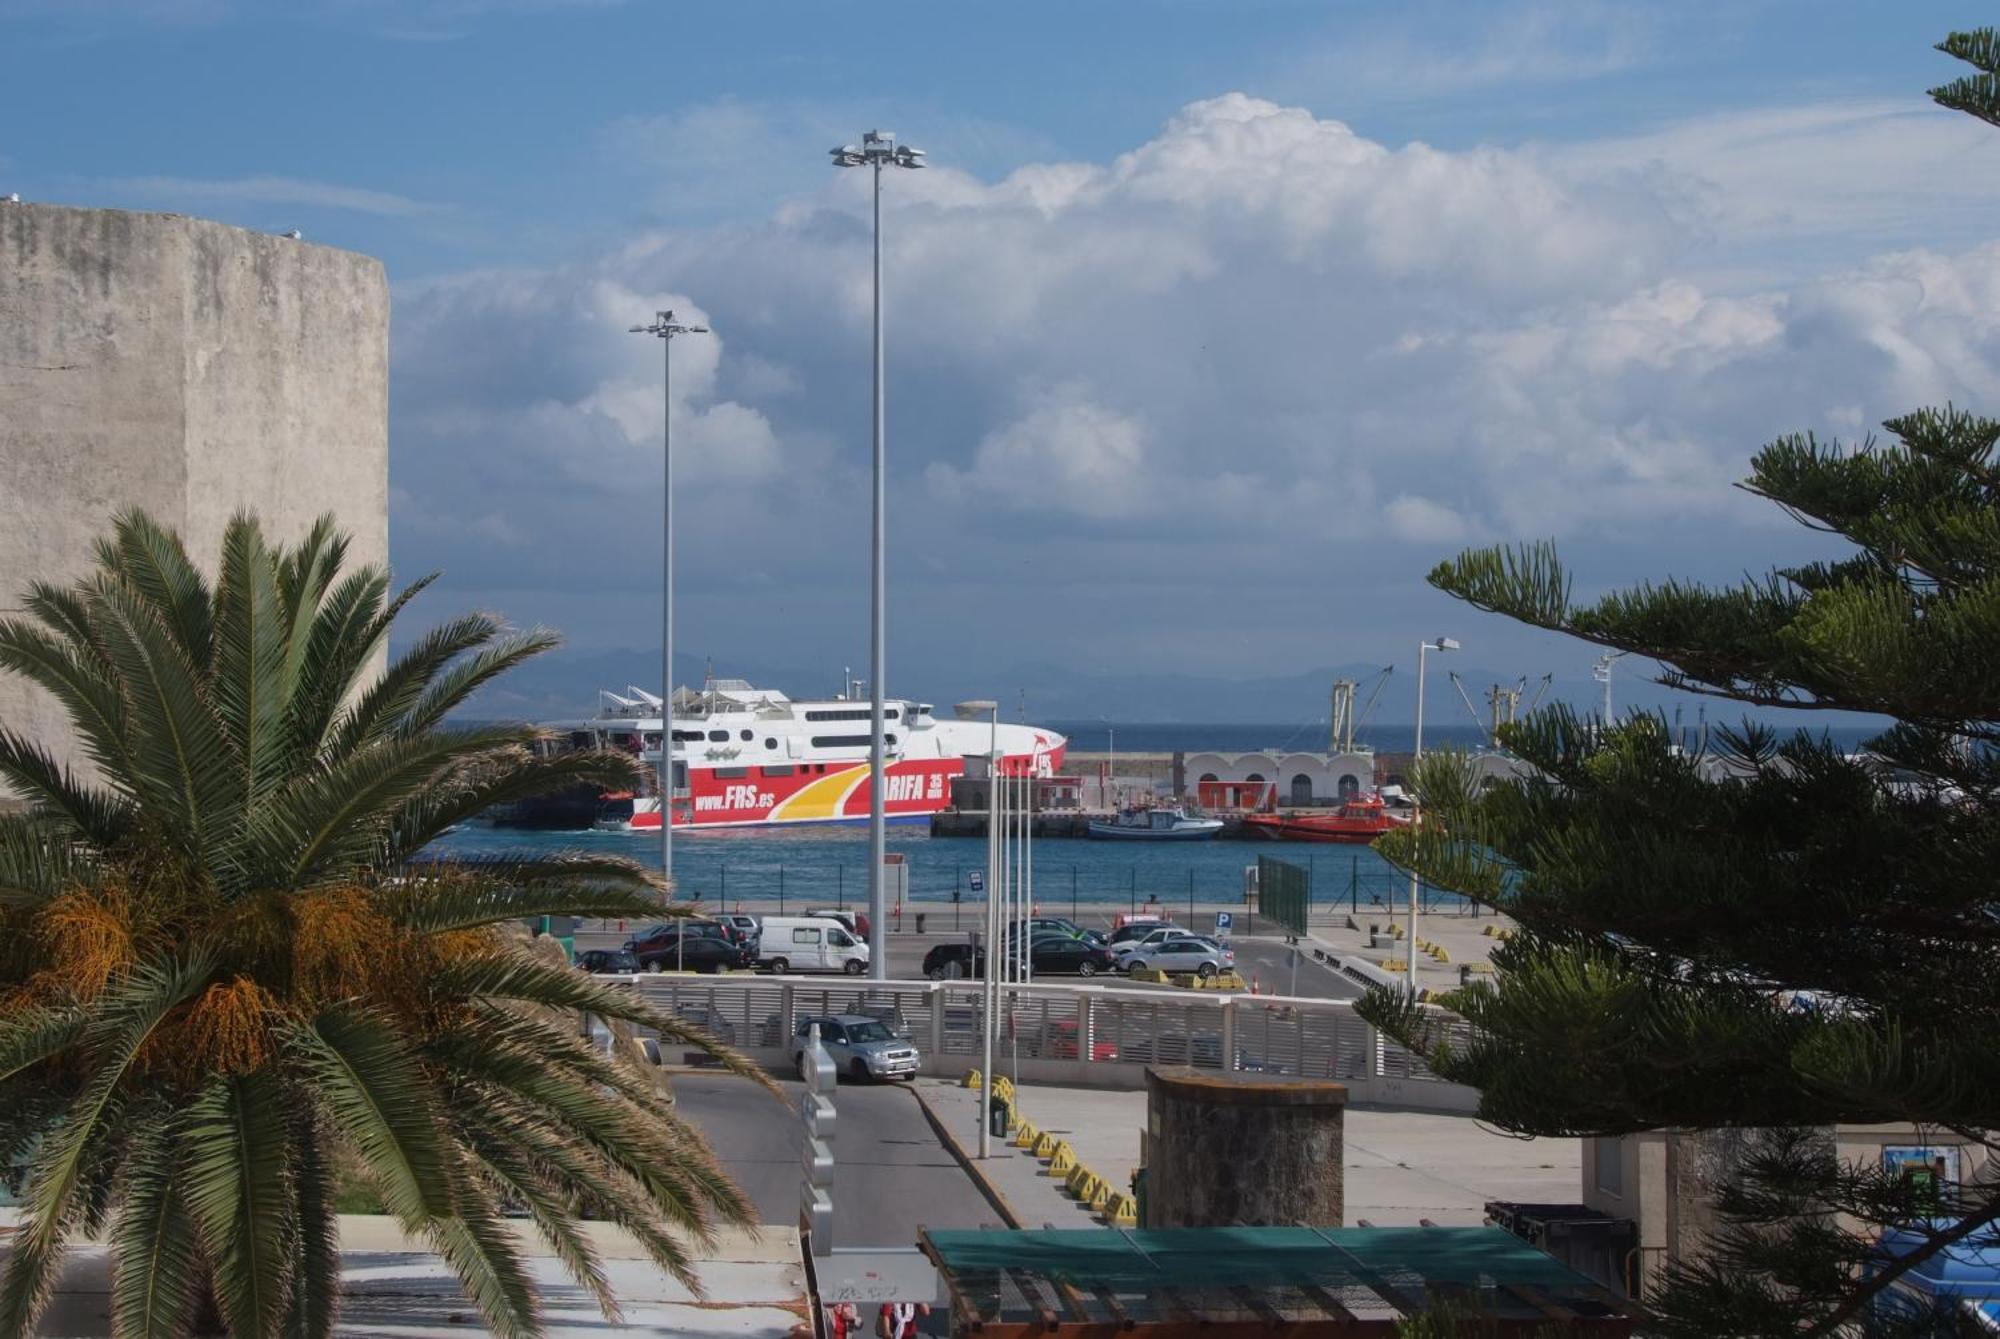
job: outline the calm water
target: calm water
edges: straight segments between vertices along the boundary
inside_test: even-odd
[[[1166,904],[1233,902],[1242,898],[1244,871],[1260,854],[1277,856],[1309,869],[1315,904],[1348,901],[1351,883],[1362,907],[1372,895],[1406,896],[1406,875],[1398,880],[1389,866],[1367,848],[1233,841],[1186,843],[1121,843],[1045,838],[1035,841],[1035,892],[1046,914],[1062,914],[1069,906],[1128,907],[1155,897]],[[675,874],[684,895],[723,905],[742,900],[826,903],[866,901],[867,835],[865,827],[802,826],[778,829],[741,829],[675,834]],[[926,825],[891,825],[887,830],[888,848],[906,857],[912,902],[951,905],[955,892],[969,904],[983,899],[971,893],[968,876],[985,865],[984,839],[931,838]],[[580,832],[545,833],[467,825],[438,843],[440,853],[485,854],[583,850],[623,854],[655,867],[660,863],[657,835]]]

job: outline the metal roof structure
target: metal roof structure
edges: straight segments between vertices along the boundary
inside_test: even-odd
[[[1441,1304],[1451,1307],[1471,1333],[1630,1336],[1636,1313],[1624,1299],[1503,1230],[1484,1227],[1352,1228],[1240,1227],[1149,1230],[925,1231],[918,1244],[936,1263],[949,1294],[954,1334],[996,1339],[1053,1334],[1081,1336],[1202,1334],[1207,1339],[1282,1333],[1296,1337],[1393,1335],[1400,1320]]]

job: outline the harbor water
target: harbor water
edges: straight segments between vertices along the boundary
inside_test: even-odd
[[[1376,898],[1399,907],[1407,903],[1409,881],[1366,847],[1238,841],[1144,843],[1044,839],[1034,843],[1034,898],[1045,914],[1137,908],[1152,899],[1167,907],[1240,903],[1247,868],[1263,854],[1307,868],[1315,906],[1368,909]],[[675,876],[682,897],[725,908],[739,901],[790,906],[866,904],[868,848],[865,825],[675,831]],[[911,903],[927,906],[983,903],[971,887],[971,875],[985,870],[984,839],[933,838],[924,824],[891,824],[887,829],[888,852],[904,857]],[[438,855],[548,854],[564,851],[621,854],[657,869],[660,859],[658,835],[586,831],[550,832],[466,825],[433,846]],[[1459,903],[1453,895],[1425,888],[1423,903]]]

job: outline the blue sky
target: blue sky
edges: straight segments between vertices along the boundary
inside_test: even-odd
[[[1805,552],[1803,539],[1728,486],[1757,444],[1790,429],[1850,434],[1927,401],[2000,402],[1998,132],[1929,108],[1922,91],[1956,72],[1929,44],[1994,16],[1976,4],[1299,3],[1255,0],[985,5],[322,0],[279,6],[212,0],[0,0],[0,187],[36,199],[196,213],[379,255],[397,286],[392,358],[393,555],[404,570],[446,569],[431,611],[474,603],[565,629],[581,657],[656,645],[656,351],[621,332],[663,304],[707,318],[718,337],[688,355],[674,410],[685,462],[681,645],[731,668],[837,666],[865,655],[866,199],[825,165],[825,148],[882,124],[929,150],[936,170],[890,184],[891,440],[895,690],[943,698],[1025,664],[1246,676],[1406,655],[1416,636],[1454,631],[1497,673],[1581,672],[1589,652],[1457,608],[1421,585],[1421,572],[1465,543],[1555,535],[1592,585],[1669,572],[1718,579]]]

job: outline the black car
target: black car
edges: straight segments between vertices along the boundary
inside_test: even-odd
[[[640,965],[635,955],[627,949],[593,949],[576,953],[575,966],[588,973],[599,974],[630,974],[640,971]]]
[[[1031,939],[1029,949],[1030,968],[1034,974],[1075,974],[1086,977],[1114,970],[1114,959],[1109,951],[1080,939],[1060,934],[1047,934]]]
[[[985,951],[965,943],[944,943],[932,947],[925,955],[922,965],[923,974],[930,980],[945,980],[951,978],[975,978],[983,975]]]
[[[747,968],[755,965],[754,956],[748,948],[718,934],[700,932],[702,927],[689,927],[685,930],[671,926],[661,926],[629,941],[627,946],[642,970],[657,972],[682,969],[701,972]]]

